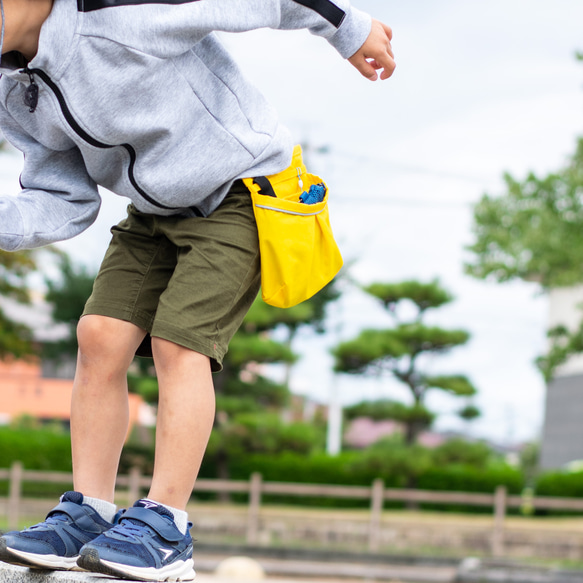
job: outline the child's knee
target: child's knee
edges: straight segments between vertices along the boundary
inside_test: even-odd
[[[170,341],[157,337],[152,337],[152,348],[155,364],[157,369],[166,368],[173,368],[182,364],[194,367],[210,368],[210,364],[209,357],[200,353]]]
[[[135,326],[127,322],[99,315],[86,315],[81,318],[77,327],[77,336],[80,359],[107,358],[114,360],[121,360],[130,362],[140,341],[140,335]]]

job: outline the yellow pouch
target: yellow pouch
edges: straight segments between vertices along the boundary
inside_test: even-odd
[[[279,173],[272,176],[242,179],[251,194],[258,230],[261,259],[261,275],[262,297],[265,303],[286,309],[310,298],[332,280],[342,267],[343,261],[331,229],[328,208],[328,188],[322,202],[311,204],[302,203],[299,198],[303,191],[309,191],[311,185],[324,183],[320,177],[308,173],[302,159],[301,146],[295,146],[291,166]]]

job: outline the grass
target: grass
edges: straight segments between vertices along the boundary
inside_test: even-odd
[[[417,511],[388,509],[383,511],[382,522],[395,522],[432,525],[441,524],[452,526],[474,526],[487,527],[493,523],[493,514],[477,514],[431,511]],[[307,518],[335,520],[353,520],[361,522],[368,522],[370,518],[370,513],[368,509],[338,509],[262,504],[260,513],[265,516],[299,517],[303,516]],[[579,532],[583,532],[583,516],[518,516],[512,515],[505,518],[505,528],[537,530],[543,529]],[[189,512],[196,513],[198,509],[219,514],[226,514],[247,515],[247,505],[224,504],[204,501],[194,501],[189,504]]]

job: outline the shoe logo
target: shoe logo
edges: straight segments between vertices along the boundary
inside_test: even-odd
[[[147,500],[141,500],[140,503],[143,507],[147,509],[154,508],[159,506],[158,504]]]
[[[169,557],[173,552],[173,551],[174,550],[170,549],[159,548],[159,552],[160,550],[164,555],[164,560],[167,560]]]

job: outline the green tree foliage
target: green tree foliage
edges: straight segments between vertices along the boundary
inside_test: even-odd
[[[390,419],[401,422],[404,424],[417,422],[425,427],[429,426],[433,423],[435,416],[432,412],[428,411],[423,405],[406,405],[396,401],[385,399],[373,401],[364,401],[348,407],[344,408],[344,415],[347,420],[352,420],[358,417],[367,417],[376,421],[380,421]]]
[[[455,467],[462,468],[469,468],[483,471],[492,466],[501,463],[500,457],[495,454],[487,444],[480,442],[471,442],[458,438],[449,440],[434,448],[429,448],[416,444],[407,444],[401,436],[391,436],[380,440],[362,452],[353,465],[354,472],[361,473],[365,469],[373,475],[393,475],[401,480],[400,485],[409,485],[417,482],[420,476],[424,475],[433,470]]]
[[[434,415],[426,409],[424,402],[428,391],[438,389],[455,396],[472,396],[477,390],[464,375],[429,375],[421,370],[419,360],[421,356],[444,354],[456,347],[465,344],[470,335],[464,330],[449,330],[425,325],[421,320],[427,310],[440,307],[452,300],[452,296],[435,281],[428,283],[406,281],[399,283],[375,283],[363,289],[375,298],[395,319],[395,327],[384,329],[365,329],[354,339],[341,343],[333,349],[336,371],[351,374],[375,376],[386,374],[398,380],[409,389],[412,399],[412,405],[384,404],[389,417],[402,421],[406,428],[406,440],[408,444],[414,443],[419,433],[431,424]],[[400,321],[400,309],[407,302],[415,307],[415,315],[407,321]]]
[[[35,469],[49,471],[71,471],[70,436],[68,432],[55,425],[48,427],[34,427],[34,431],[31,430],[30,423],[19,420],[11,426],[0,426],[0,468],[8,468],[15,461],[21,461],[26,469]]]
[[[379,440],[362,452],[358,459],[353,463],[353,470],[358,474],[367,472],[371,477],[387,475],[394,476],[392,481],[396,479],[396,485],[400,487],[412,486],[422,474],[432,467],[432,455],[430,450],[416,443],[403,442],[402,436],[391,436]]]
[[[435,448],[432,452],[433,464],[437,467],[445,467],[454,464],[459,464],[476,468],[485,468],[492,462],[500,462],[500,456],[494,453],[490,447],[484,442],[472,442],[459,438],[455,438],[447,441]]]
[[[544,377],[547,382],[551,381],[557,368],[568,360],[571,355],[583,353],[583,321],[581,321],[578,327],[573,331],[568,330],[565,326],[558,326],[548,330],[547,335],[550,340],[550,348],[546,354],[537,358],[536,362]]]
[[[542,472],[536,479],[535,484],[535,490],[537,495],[544,496],[581,498],[583,495],[583,471],[571,472],[564,470]]]
[[[414,303],[417,307],[419,316],[422,316],[425,311],[430,308],[437,308],[452,301],[453,297],[447,291],[434,284],[426,284],[412,280],[395,283],[374,283],[364,287],[364,291],[380,300],[385,308],[393,312],[396,310],[400,302],[405,298]]]
[[[12,252],[0,251],[0,297],[26,305],[30,303],[29,276],[39,270],[42,254],[51,253],[51,248],[44,251],[34,250],[28,250]],[[22,357],[35,352],[33,344],[32,331],[26,326],[16,321],[7,314],[6,306],[0,304],[0,359],[9,356]]]
[[[318,332],[323,332],[327,304],[340,296],[334,281],[309,300],[291,308],[285,309],[275,308],[257,298],[247,314],[241,327],[232,340],[223,363],[224,370],[214,377],[217,402],[217,412],[214,430],[206,453],[214,460],[218,475],[226,479],[230,474],[230,467],[234,459],[244,454],[286,451],[304,453],[324,446],[324,427],[301,422],[287,423],[282,421],[282,414],[290,400],[289,381],[291,368],[298,358],[291,346],[300,328],[308,327]],[[283,382],[277,383],[265,376],[263,364],[280,364],[287,368]],[[276,334],[283,339],[275,340]]]
[[[484,195],[474,210],[474,225],[475,243],[467,248],[475,256],[465,267],[468,274],[481,279],[490,278],[500,282],[516,279],[538,283],[544,290],[583,283],[583,139],[579,139],[575,152],[566,165],[556,172],[540,178],[531,172],[522,182],[509,175],[505,174],[506,192],[500,196]],[[536,361],[547,382],[551,379],[557,367],[565,362],[571,355],[583,352],[583,324],[572,332],[561,326],[548,331],[551,347],[548,353]]]
[[[492,493],[498,485],[506,485],[511,493],[520,493],[524,485],[521,472],[505,463],[501,455],[491,450],[487,444],[467,442],[459,439],[449,441],[436,448],[425,448],[419,444],[407,445],[401,436],[390,436],[361,451],[344,451],[337,456],[329,456],[321,452],[313,452],[305,454],[287,451],[275,454],[255,453],[240,456],[233,461],[232,476],[237,479],[248,479],[252,472],[260,471],[266,481],[300,482],[330,484],[347,484],[369,486],[376,478],[381,478],[388,488],[403,488],[416,481],[419,488],[431,490],[449,490]],[[319,498],[287,498],[285,503],[340,506],[361,504],[360,502],[329,500]],[[476,512],[476,507],[466,507],[469,511]],[[443,504],[435,507],[444,510]],[[276,502],[281,503],[283,499],[277,498]],[[452,510],[460,507],[450,506]]]
[[[472,404],[468,404],[458,411],[459,417],[464,420],[468,422],[472,421],[476,419],[481,416],[481,412],[479,408]]]
[[[313,427],[302,424],[274,423],[274,414],[281,411],[289,401],[290,393],[285,383],[277,383],[263,375],[262,365],[278,363],[293,364],[297,358],[291,348],[291,342],[299,327],[308,326],[318,331],[323,330],[326,304],[339,296],[334,286],[330,284],[324,291],[307,302],[286,310],[274,308],[257,299],[231,343],[224,362],[224,371],[214,376],[217,405],[215,429],[207,451],[216,458],[219,475],[228,475],[229,460],[246,448],[263,452],[267,443],[279,442],[279,447],[304,452],[309,441],[313,448],[322,441]],[[60,260],[60,273],[58,279],[48,281],[47,300],[53,305],[53,320],[69,325],[70,333],[67,339],[46,346],[46,355],[52,358],[75,355],[77,350],[75,329],[93,285],[94,277],[82,266],[75,266],[64,254]],[[157,405],[159,388],[152,359],[136,358],[128,379],[129,390],[138,393],[149,403]],[[273,331],[281,328],[288,330],[284,342],[273,340]],[[249,427],[265,427],[263,432],[251,431]],[[252,434],[263,434],[263,439],[251,439]],[[270,440],[265,437],[266,431],[271,435]]]
[[[484,195],[474,210],[474,225],[475,243],[467,248],[474,254],[473,261],[466,263],[466,272],[477,278],[491,278],[501,282],[516,279],[536,282],[546,289],[553,287],[569,286],[583,281],[583,181],[583,139],[579,139],[575,153],[566,166],[558,171],[541,178],[531,173],[522,181],[505,174],[506,192],[501,196]]]
[[[63,358],[75,358],[78,347],[76,336],[76,327],[81,316],[86,302],[91,293],[95,277],[95,273],[90,273],[84,265],[75,265],[67,254],[61,253],[59,257],[59,275],[57,279],[46,279],[47,291],[45,298],[52,308],[52,317],[55,322],[65,324],[69,330],[66,337],[58,341],[45,343],[43,347],[43,356],[50,359],[59,360]]]
[[[318,446],[323,447],[323,433],[315,426],[300,422],[286,423],[277,412],[257,414],[253,413],[239,413],[229,418],[221,429],[220,436],[218,432],[213,433],[212,441],[220,439],[222,442],[221,446],[227,448],[231,456],[236,457],[248,455],[253,453],[277,454],[284,451],[308,454]],[[210,444],[211,450],[217,446]]]
[[[45,299],[51,306],[53,320],[58,323],[65,324],[68,329],[68,334],[63,338],[56,341],[43,343],[42,357],[58,362],[76,358],[78,347],[76,329],[84,309],[85,303],[91,294],[96,274],[88,270],[85,265],[74,263],[68,255],[63,252],[58,252],[58,276],[46,279],[47,291]],[[128,375],[128,387],[131,392],[139,394],[148,402],[156,404],[158,397],[158,386],[151,360],[143,358],[136,358],[133,369]]]

